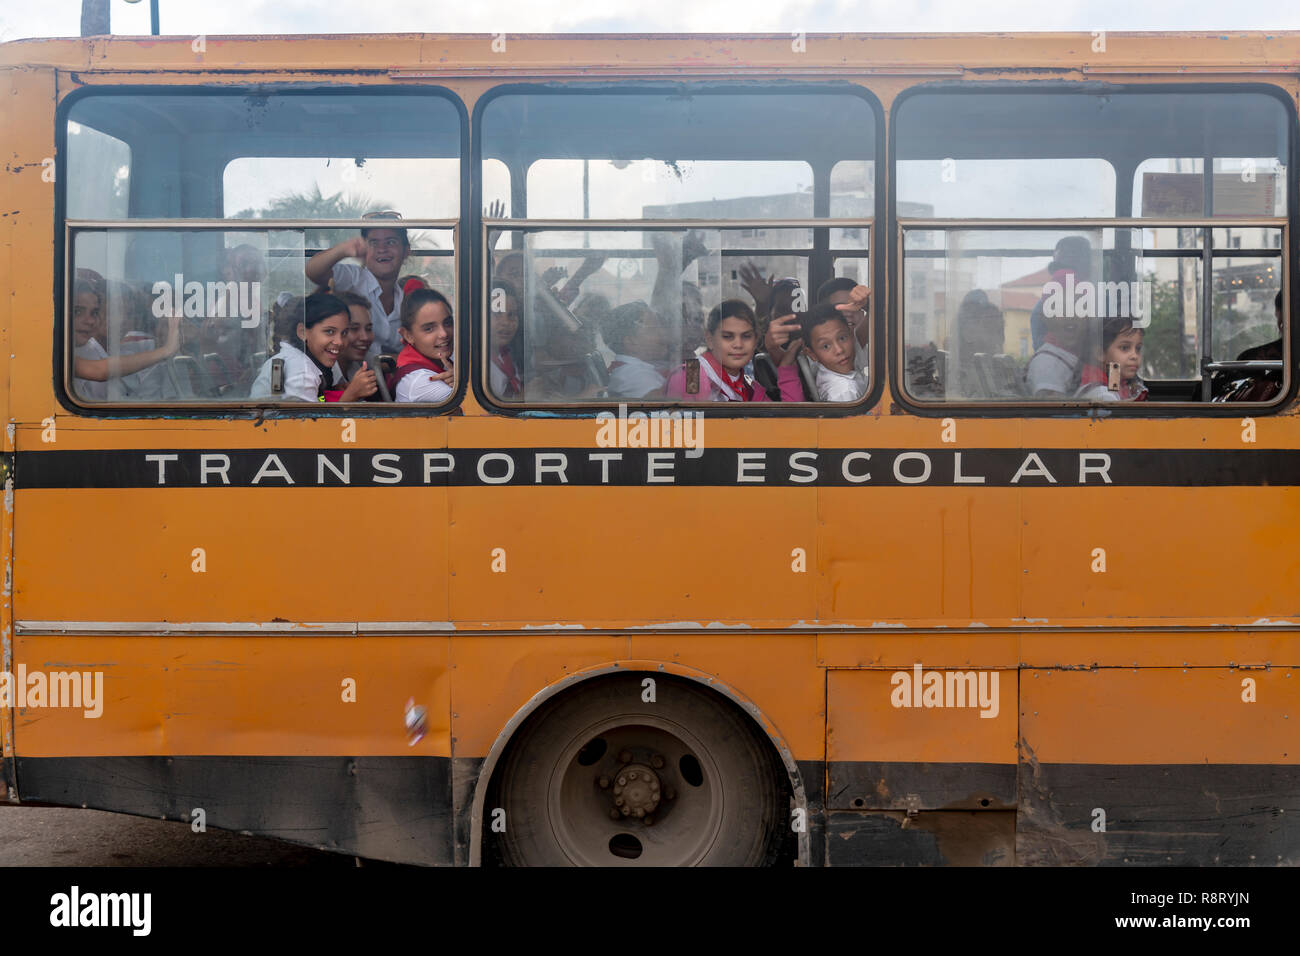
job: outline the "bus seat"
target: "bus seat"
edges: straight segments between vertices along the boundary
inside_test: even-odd
[[[171,364],[177,373],[179,390],[188,397],[206,397],[204,377],[198,363],[193,356],[179,354],[172,357]]]
[[[1029,393],[1023,371],[1010,355],[1003,353],[989,356],[989,395],[995,398],[1029,398]]]
[[[817,401],[819,397],[816,384],[817,372],[812,361],[802,349],[796,358],[796,365],[806,401]]]

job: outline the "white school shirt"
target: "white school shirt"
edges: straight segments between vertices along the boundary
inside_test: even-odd
[[[315,403],[319,401],[318,390],[322,377],[320,370],[305,352],[286,341],[281,343],[276,355],[265,362],[249,390],[249,399],[266,398],[277,400],[295,400]],[[283,393],[273,396],[271,389],[271,373],[272,363],[276,358],[284,360]],[[333,369],[333,384],[340,384],[340,372],[337,363]]]
[[[367,299],[370,304],[370,309],[375,339],[366,355],[376,355],[382,353],[398,354],[403,345],[399,335],[401,307],[404,294],[400,286],[395,287],[392,313],[386,312],[380,300],[382,290],[378,281],[368,269],[349,263],[341,262],[334,265],[332,270],[333,288],[337,291],[351,291]]]
[[[78,397],[85,400],[95,400],[102,401],[108,399],[108,383],[79,378],[74,378],[74,389]],[[85,345],[74,347],[74,358],[90,360],[100,360],[108,358],[108,354],[102,345],[93,337]]]
[[[840,373],[823,366],[819,366],[816,377],[816,386],[819,400],[830,402],[853,402],[861,398],[867,392],[867,377],[860,369],[850,373]]]
[[[609,374],[608,391],[611,396],[621,398],[641,398],[654,391],[663,389],[668,378],[648,362],[633,356],[622,354],[614,354],[614,362],[621,364],[611,370]]]
[[[164,367],[161,362],[108,382],[110,397],[116,401],[143,401],[163,398]],[[122,340],[119,346],[119,355],[124,356],[153,350],[156,346],[154,338],[140,332],[129,332]]]
[[[440,403],[446,401],[454,391],[448,383],[433,378],[437,373],[421,368],[406,374],[398,383],[394,401],[402,402]],[[448,360],[443,363],[449,371],[452,367],[452,363]]]

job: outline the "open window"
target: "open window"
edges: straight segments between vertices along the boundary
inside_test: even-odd
[[[490,99],[481,114],[485,223],[483,384],[490,399],[504,406],[706,400],[703,390],[672,395],[673,373],[707,361],[709,312],[737,300],[756,313],[755,353],[759,353],[772,309],[783,314],[811,310],[819,288],[836,275],[853,284],[869,285],[875,200],[876,115],[865,98],[850,92],[727,92],[708,89],[648,92],[614,88],[598,91],[506,91]],[[815,400],[815,366],[804,358],[799,395]],[[763,355],[755,354],[742,370],[756,388],[764,385]],[[863,337],[857,372],[867,382],[867,317],[853,315]],[[794,292],[769,294],[767,280],[796,279]],[[491,162],[503,165],[508,175],[488,177]]]
[[[1290,348],[1281,331],[1287,225],[1287,170],[1290,118],[1280,99],[1255,90],[1204,92],[1046,92],[1023,89],[1001,91],[927,91],[905,96],[896,108],[897,208],[903,257],[901,385],[915,402],[1099,404],[1131,399],[1183,403],[1229,399],[1265,402],[1279,398],[1287,389]]]
[[[415,276],[456,303],[458,267],[455,241],[462,200],[462,120],[457,106],[445,95],[352,92],[256,93],[208,90],[192,93],[91,93],[78,97],[68,109],[65,220],[69,267],[65,283],[66,390],[82,405],[292,404],[305,399],[279,384],[298,365],[315,370],[322,388],[344,383],[365,365],[365,354],[355,354],[361,320],[346,323],[354,332],[351,351],[316,350],[297,335],[304,297],[317,290],[303,270],[312,254],[378,226],[370,216],[394,209],[402,220],[386,231],[405,236],[407,245],[393,281]],[[395,351],[396,331],[389,328],[391,342],[361,352]],[[357,257],[350,267],[363,272],[369,260]]]

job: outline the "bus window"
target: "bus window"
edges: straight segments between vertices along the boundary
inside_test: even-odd
[[[1197,402],[1220,398],[1244,375],[1270,377],[1276,388],[1235,391],[1255,402],[1281,394],[1285,351],[1275,307],[1282,285],[1288,119],[1278,100],[1260,93],[1017,93],[918,93],[897,106],[898,214],[903,231],[902,380],[907,395],[921,402],[1104,403],[1127,400]]]
[[[818,364],[808,354],[781,362],[793,323],[771,320],[812,309],[818,291],[843,268],[848,285],[869,284],[874,188],[875,116],[866,100],[846,93],[627,93],[614,89],[602,92],[506,93],[487,102],[482,127],[486,206],[511,210],[486,227],[488,247],[485,381],[490,396],[503,403],[607,403],[612,400],[707,401],[710,368],[740,390],[717,389],[730,400],[763,392],[759,400],[816,401]],[[726,357],[740,368],[718,371],[709,360],[708,315],[725,304],[743,324],[752,312],[751,343]],[[849,372],[865,395],[867,317],[854,322],[863,340],[852,354]],[[704,365],[704,385],[682,389],[673,384]],[[510,172],[493,186],[487,164],[496,161]]]
[[[461,125],[457,109],[445,97],[338,93],[249,95],[208,91],[201,94],[90,94],[73,103],[68,116],[67,231],[71,265],[66,281],[67,390],[84,404],[290,403],[307,399],[292,375],[299,367],[329,401],[383,397],[365,367],[387,353],[392,367],[404,344],[399,332],[402,286],[435,288],[453,304],[457,290],[454,222],[459,218]],[[343,348],[302,340],[294,317],[320,284],[322,291],[350,291],[372,302],[369,323],[349,305]],[[316,281],[307,275],[311,257],[331,248],[340,252]],[[375,224],[373,215],[402,222]],[[370,251],[372,241],[395,247]]]

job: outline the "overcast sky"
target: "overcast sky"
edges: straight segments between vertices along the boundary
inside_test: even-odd
[[[1256,3],[1228,3],[1223,0],[1018,0],[761,0],[477,0],[467,3],[448,0],[392,0],[370,7],[362,4],[321,0],[222,0],[217,4],[188,0],[161,0],[162,33],[190,35],[203,34],[371,32],[812,32],[955,31],[1300,29],[1300,5],[1291,0]],[[0,5],[0,40],[78,34],[81,0],[4,0]],[[149,1],[112,0],[113,31],[125,34],[148,34]]]

